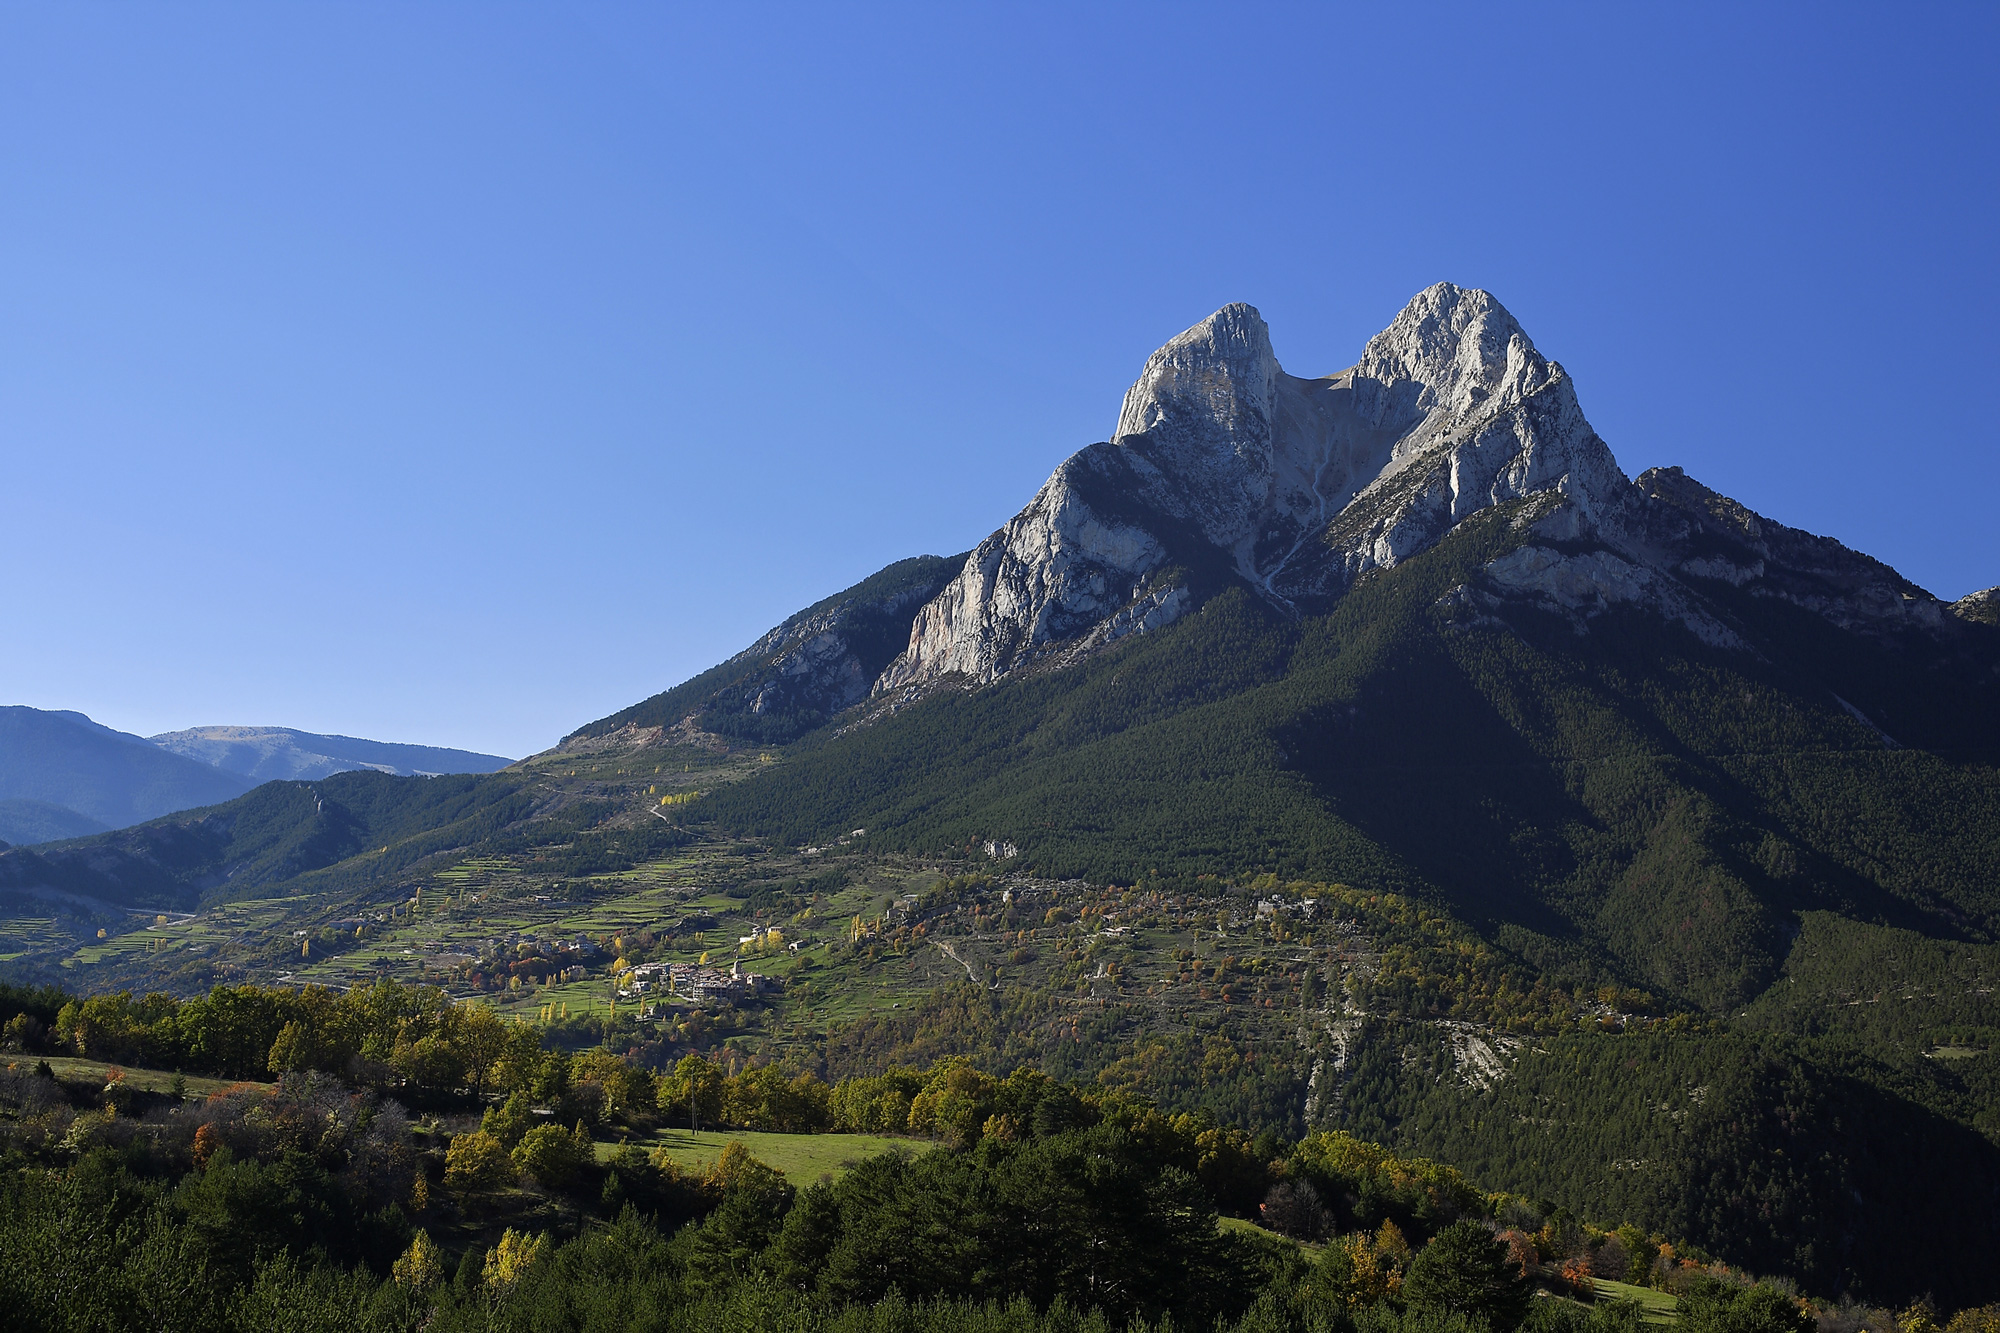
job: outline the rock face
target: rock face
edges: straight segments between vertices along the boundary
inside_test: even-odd
[[[1561,495],[1583,524],[1595,524],[1625,505],[1630,483],[1580,410],[1572,383],[1559,365],[1541,357],[1514,319],[1487,293],[1438,284],[1420,294],[1365,350],[1360,364],[1349,374],[1358,411],[1394,442],[1382,466],[1330,524],[1324,536],[1341,572],[1350,578],[1372,567],[1393,565],[1431,547],[1457,523],[1497,503],[1538,494]]]
[[[1441,283],[1421,293],[1345,372],[1312,380],[1286,374],[1275,357],[1263,318],[1247,304],[1225,307],[1154,352],[1124,399],[1112,441],[1085,449],[1060,466],[1026,509],[973,553],[957,580],[917,616],[908,648],[876,682],[879,694],[958,674],[982,683],[1036,659],[1073,654],[1169,623],[1228,582],[1240,582],[1290,612],[1321,608],[1369,568],[1393,565],[1427,548],[1468,515],[1504,500],[1544,492],[1562,494],[1588,519],[1619,506],[1630,485],[1584,418],[1563,370],[1540,356],[1513,318],[1488,294]]]
[[[1670,619],[1712,647],[1749,652],[1731,608],[1747,597],[1785,600],[1856,632],[1948,634],[2000,619],[1992,591],[1947,607],[1879,562],[1825,539],[1771,522],[1670,467],[1629,480],[1583,414],[1572,382],[1489,293],[1441,283],[1420,292],[1346,371],[1302,379],[1281,368],[1260,314],[1244,303],[1226,306],[1153,352],[1124,397],[1111,438],[1068,457],[1015,517],[962,559],[907,561],[789,620],[725,665],[577,733],[564,744],[596,743],[624,729],[690,727],[712,739],[786,740],[870,696],[898,701],[951,681],[976,687],[1031,665],[1054,666],[1172,623],[1226,588],[1242,588],[1286,616],[1324,612],[1362,576],[1424,554],[1470,519],[1510,504],[1516,543],[1435,605],[1452,628],[1503,625],[1510,606],[1563,615],[1582,634],[1602,615],[1635,610]]]
[[[1424,553],[1465,520],[1502,503],[1534,498],[1532,545],[1495,561],[1478,588],[1458,589],[1442,608],[1461,624],[1511,600],[1563,612],[1580,628],[1614,607],[1643,607],[1677,621],[1712,646],[1740,648],[1743,642],[1701,591],[1719,584],[1800,604],[1851,630],[1940,629],[1948,608],[1883,565],[1831,541],[1770,522],[1668,468],[1630,481],[1584,416],[1563,367],[1542,357],[1512,316],[1490,294],[1440,283],[1419,294],[1343,373],[1304,380],[1282,370],[1257,310],[1230,304],[1158,349],[1125,396],[1113,437],[1066,459],[1023,511],[979,546],[949,585],[915,616],[907,648],[880,675],[874,693],[910,692],[951,677],[982,684],[1033,662],[1064,662],[1123,637],[1167,625],[1225,586],[1240,585],[1290,614],[1323,610],[1363,574]],[[1950,609],[1966,620],[1994,614],[1974,597]]]
[[[904,623],[936,591],[936,581],[907,583],[876,596],[849,596],[790,618],[724,665],[747,668],[738,690],[743,710],[752,716],[803,711],[829,715],[867,698],[881,660],[862,639],[882,621],[901,617]]]
[[[1804,607],[1849,630],[1873,633],[1912,629],[1934,634],[1949,629],[1949,607],[1881,562],[1833,540],[1779,524],[1700,484],[1677,467],[1648,470],[1634,484],[1639,498],[1610,539],[1647,558],[1697,590],[1719,584]]]
[[[2000,625],[2000,587],[1994,587],[1970,594],[1949,606],[1952,613],[1964,620],[1991,625]]]

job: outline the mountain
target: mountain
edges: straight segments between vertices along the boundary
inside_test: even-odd
[[[1157,351],[1125,398],[1115,438],[1076,453],[914,618],[908,644],[839,727],[806,740],[789,763],[711,796],[708,808],[729,827],[800,845],[855,827],[910,850],[1010,844],[1024,869],[1130,880],[1154,871],[1232,875],[1263,870],[1391,888],[1431,898],[1529,958],[1606,972],[1703,1010],[1729,1011],[1776,977],[1798,911],[1819,909],[1956,939],[2000,938],[2000,894],[1984,870],[2000,847],[2000,636],[1972,600],[1948,606],[1874,559],[1761,516],[1670,468],[1628,479],[1580,409],[1573,384],[1490,295],[1441,284],[1421,293],[1345,372],[1307,381],[1283,373],[1255,310],[1229,305]]]
[[[300,892],[329,887],[353,887],[392,876],[426,855],[490,838],[523,818],[540,802],[525,779],[507,774],[408,779],[357,769],[314,782],[273,781],[223,804],[181,812],[78,842],[48,847],[17,847],[0,854],[0,906],[17,906],[25,899],[68,903],[90,911],[184,909],[343,866],[345,872],[301,885]]]
[[[1069,457],[1016,516],[965,556],[906,560],[790,618],[727,663],[575,732],[556,749],[498,773],[421,780],[365,771],[263,786],[231,801],[55,846],[0,851],[0,897],[19,905],[13,972],[140,990],[293,975],[307,930],[322,977],[434,976],[508,1006],[494,933],[614,921],[649,961],[687,961],[783,922],[787,986],[764,1006],[682,1009],[657,1026],[621,1010],[612,1045],[666,1064],[719,1043],[830,1072],[868,1072],[962,1054],[998,1072],[1026,1062],[1254,1128],[1340,1127],[1598,1222],[1621,1217],[1813,1290],[1978,1303],[2000,1294],[2000,997],[2000,623],[1994,591],[1946,604],[1869,556],[1759,514],[1670,467],[1628,476],[1583,414],[1576,387],[1488,294],[1444,285],[1423,292],[1338,375],[1290,377],[1251,307],[1226,306],[1149,357],[1108,439]],[[148,950],[90,943],[168,905],[203,909],[201,924]],[[370,919],[366,941],[331,927],[421,887],[425,916]]]
[[[368,769],[399,776],[431,776],[498,771],[513,762],[508,758],[459,750],[316,734],[278,727],[210,726],[165,733],[150,738],[153,744],[193,760],[258,781],[318,779],[339,772]]]
[[[1580,413],[1568,377],[1537,354],[1513,320],[1490,296],[1441,284],[1422,293],[1346,372],[1313,380],[1290,377],[1275,359],[1264,320],[1249,305],[1229,305],[1156,351],[1124,399],[1113,438],[1070,457],[1020,515],[978,547],[948,594],[924,608],[908,648],[877,684],[885,690],[958,672],[985,682],[1046,654],[1087,652],[1131,632],[1161,627],[1233,583],[1288,612],[1322,610],[1366,570],[1407,559],[1472,512],[1521,494],[1560,493],[1587,516],[1613,506],[1625,480]]]
[[[921,610],[908,647],[876,683],[878,693],[959,673],[981,684],[1052,653],[1072,659],[1133,632],[1163,627],[1230,585],[1287,614],[1325,612],[1369,570],[1392,568],[1432,548],[1470,518],[1506,503],[1526,503],[1517,520],[1538,539],[1484,568],[1484,593],[1540,603],[1586,619],[1615,604],[1641,603],[1719,646],[1738,642],[1694,586],[1715,579],[1808,605],[1851,629],[1917,621],[1939,630],[1949,609],[1866,556],[1767,522],[1670,471],[1630,482],[1583,415],[1568,375],[1541,356],[1513,318],[1488,294],[1440,283],[1417,296],[1349,370],[1314,380],[1291,377],[1277,363],[1263,319],[1249,305],[1229,305],[1156,351],[1125,398],[1113,439],[1072,455],[1017,517],[979,546],[946,593]]]
[[[716,787],[691,812],[736,835],[820,852],[862,828],[871,854],[981,861],[1013,882],[1131,885],[1130,899],[1334,883],[1371,905],[1381,893],[1465,925],[1511,981],[1429,964],[1359,920],[1354,953],[1327,974],[1338,998],[1297,1036],[1312,1052],[1306,1114],[1578,1209],[1618,1196],[1633,1215],[1801,1281],[1915,1290],[1937,1271],[1900,1245],[1940,1199],[1978,1235],[2000,1239],[2000,884],[2000,601],[1992,590],[1946,604],[1875,558],[1759,514],[1669,466],[1629,477],[1583,413],[1574,384],[1489,294],[1440,284],[1418,295],[1344,372],[1305,380],[1282,371],[1256,310],[1229,305],[1156,351],[1126,395],[1112,439],[1080,450],[912,616],[909,639],[860,700],[740,782]],[[1556,995],[1601,1016],[1559,1043],[1492,1017],[1502,995]],[[1271,947],[1218,909],[1215,978]],[[671,691],[654,702],[662,742],[693,710]],[[1675,1014],[1656,1039],[1632,1013]],[[958,1023],[923,1030],[947,1051]]]
[[[961,555],[947,558],[924,556],[899,561],[860,583],[793,615],[738,655],[680,685],[571,733],[562,743],[569,749],[659,739],[670,729],[682,740],[704,735],[763,744],[788,743],[868,696],[878,677],[910,640],[912,621],[919,608],[932,601],[967,560]]]
[[[21,846],[84,836],[104,831],[105,824],[60,805],[35,799],[16,798],[0,801],[0,842]]]
[[[141,737],[104,727],[80,713],[0,706],[0,801],[35,801],[58,809],[41,811],[40,818],[64,837],[78,818],[116,829],[178,810],[215,803],[242,794],[255,785],[251,780],[163,750]],[[40,840],[19,839],[0,833],[9,842]]]

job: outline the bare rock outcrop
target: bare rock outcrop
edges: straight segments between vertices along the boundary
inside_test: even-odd
[[[957,674],[983,683],[1027,663],[1169,624],[1221,584],[1235,579],[1291,612],[1315,609],[1340,595],[1358,574],[1417,554],[1473,513],[1505,500],[1548,491],[1567,497],[1587,522],[1623,503],[1630,484],[1583,416],[1563,370],[1540,356],[1511,315],[1485,292],[1439,284],[1418,295],[1350,370],[1311,380],[1288,375],[1275,358],[1264,319],[1248,305],[1228,305],[1155,351],[1125,396],[1113,438],[1066,459],[1025,509],[975,550],[958,578],[917,616],[908,647],[875,684],[879,694]]]
[[[1911,629],[1931,633],[1946,630],[1950,608],[1884,563],[1830,539],[1780,524],[1693,480],[1677,467],[1648,469],[1634,485],[1645,501],[1618,534],[1624,543],[1698,589],[1708,582],[1799,605],[1846,629],[1871,633]]]
[[[1113,436],[1066,459],[1024,511],[980,545],[948,587],[916,615],[908,645],[874,684],[878,696],[954,677],[982,684],[1032,662],[1066,662],[1106,644],[1171,623],[1225,585],[1243,586],[1289,614],[1324,610],[1369,570],[1392,567],[1431,549],[1465,522],[1503,503],[1534,501],[1516,520],[1524,542],[1439,603],[1456,628],[1491,623],[1507,604],[1561,613],[1581,631],[1613,610],[1642,610],[1678,623],[1711,646],[1747,652],[1723,593],[1784,599],[1852,631],[1946,633],[1965,620],[2000,620],[1989,592],[1948,607],[1880,562],[1826,539],[1772,522],[1668,467],[1630,481],[1584,415],[1568,374],[1540,354],[1514,318],[1490,294],[1441,282],[1418,294],[1345,372],[1308,380],[1284,372],[1256,309],[1230,304],[1154,352],[1124,399]]]
[[[1969,594],[1950,605],[1949,610],[1956,616],[1963,620],[1990,625],[2000,625],[2000,587],[1994,587]]]

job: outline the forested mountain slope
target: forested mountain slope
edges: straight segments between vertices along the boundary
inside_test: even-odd
[[[1496,1046],[1492,1070],[1467,1054],[1478,1011],[1366,1002],[1349,992],[1317,1038],[1314,1083],[1323,1117],[1562,1200],[1618,1195],[1637,1213],[1821,1283],[1860,1273],[1904,1287],[1977,1257],[1927,1221],[1940,1206],[1982,1238],[2000,1234],[2000,1079],[1995,1078],[2000,915],[2000,646],[1984,596],[1944,604],[1876,560],[1762,517],[1670,468],[1625,482],[1560,377],[1490,305],[1467,324],[1444,298],[1383,336],[1453,368],[1422,385],[1366,385],[1369,358],[1321,389],[1403,406],[1321,431],[1335,443],[1304,467],[1318,498],[1348,496],[1317,531],[1270,546],[1214,538],[1215,505],[1184,502],[1207,470],[1245,467],[1296,531],[1306,520],[1281,483],[1312,435],[1281,419],[1302,387],[1263,361],[1248,321],[1227,311],[1156,356],[1170,363],[1219,349],[1178,400],[1149,365],[1113,442],[1079,454],[915,622],[910,646],[862,706],[700,807],[728,828],[804,847],[865,827],[872,846],[987,859],[998,871],[1145,886],[1267,873],[1408,894],[1445,908],[1527,969],[1568,985],[1640,986],[1666,1005],[1715,1016],[1677,1045],[1580,1034],[1569,1048]],[[1369,448],[1383,473],[1356,484],[1351,469]],[[1173,401],[1152,416],[1129,408],[1149,393]],[[1385,420],[1405,431],[1397,444],[1365,435]],[[1514,395],[1504,431],[1488,409]],[[1932,1248],[1900,1246],[1914,1227]]]
[[[27,798],[0,799],[0,841],[23,846],[81,836],[105,830],[104,823],[59,804]]]
[[[1800,909],[1822,909],[1951,938],[1991,939],[2000,923],[2000,895],[1986,869],[2000,853],[2000,776],[1992,766],[1995,693],[1977,643],[1878,638],[1841,631],[1784,602],[1717,598],[1747,649],[1717,647],[1642,610],[1605,611],[1582,633],[1565,617],[1533,605],[1482,606],[1468,615],[1456,593],[1525,539],[1515,510],[1501,506],[1464,525],[1434,551],[1368,577],[1327,616],[1291,621],[1241,590],[1217,598],[1181,623],[1062,672],[1022,674],[977,692],[944,691],[867,725],[806,742],[784,766],[708,798],[717,818],[767,837],[805,844],[857,825],[896,845],[950,849],[997,840],[1018,848],[1019,865],[1050,874],[1136,879],[1155,872],[1233,874],[1268,870],[1429,895],[1532,958],[1599,958],[1626,978],[1686,1003],[1723,1013],[1772,979]],[[1903,733],[1894,749],[1858,709]]]
[[[574,746],[644,723],[782,740],[856,700],[773,771],[715,793],[703,808],[732,828],[802,846],[863,826],[888,845],[932,852],[1005,844],[1019,869],[1130,880],[1150,872],[1293,874],[1410,891],[1442,903],[1530,959],[1600,968],[1688,1005],[1727,1013],[1773,979],[1802,909],[1975,941],[2000,932],[2000,894],[1987,871],[2000,845],[2000,633],[1967,602],[1948,606],[1869,557],[1763,517],[1669,468],[1629,481],[1583,415],[1572,382],[1489,294],[1439,284],[1416,297],[1350,370],[1313,380],[1284,373],[1255,310],[1230,305],[1162,347],[1126,396],[1115,437],[1068,460],[1018,516],[943,577],[944,561],[906,562],[790,621],[730,664],[577,734]],[[910,621],[906,645],[863,694],[852,677],[882,655],[845,653],[842,694],[760,712],[804,659],[789,643],[886,592]]]
[[[539,797],[525,778],[504,774],[434,778],[396,778],[371,771],[354,771],[311,782],[271,782],[231,802],[168,816],[139,826],[41,848],[16,848],[0,854],[0,899],[67,900],[116,908],[189,910],[208,900],[299,880],[345,863],[345,872],[331,877],[344,886],[387,877],[435,852],[491,839],[532,812]],[[329,885],[328,874],[294,888],[295,892]]]

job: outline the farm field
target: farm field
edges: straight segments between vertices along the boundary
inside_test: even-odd
[[[664,1148],[668,1157],[686,1170],[705,1171],[716,1161],[730,1142],[740,1142],[754,1157],[782,1173],[793,1185],[802,1187],[826,1175],[838,1175],[864,1159],[894,1150],[917,1153],[931,1150],[927,1141],[865,1134],[792,1134],[750,1131],[710,1131],[666,1130],[641,1143],[646,1148]],[[600,1143],[597,1148],[600,1159],[609,1156],[619,1145]]]
[[[60,917],[18,917],[0,919],[0,941],[4,941],[4,951],[0,951],[0,963],[33,955],[53,952],[67,947],[73,938]]]
[[[108,964],[154,961],[166,964],[168,955],[207,955],[222,949],[264,939],[305,908],[312,901],[305,895],[222,903],[197,914],[173,913],[153,915],[133,914],[134,929],[111,934],[105,939],[86,943],[60,962],[68,970],[92,969]]]
[[[1599,1278],[1595,1282],[1599,1300],[1635,1300],[1640,1304],[1642,1321],[1651,1324],[1672,1324],[1676,1319],[1677,1298],[1668,1292]]]

